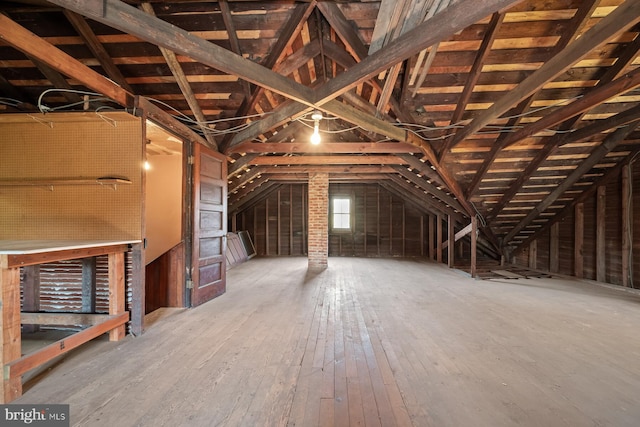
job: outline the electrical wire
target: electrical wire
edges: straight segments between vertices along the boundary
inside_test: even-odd
[[[21,101],[13,98],[4,97],[0,97],[0,104],[7,105],[14,107],[16,107],[24,102]]]
[[[268,112],[229,118],[224,118],[200,122],[190,117],[164,101],[153,98],[147,98],[152,102],[162,105],[175,113],[174,117],[183,122],[191,129],[200,135],[209,134],[215,136],[221,136],[239,132],[251,126],[253,122],[248,122],[228,129],[217,130],[209,126],[228,121],[245,120],[264,116],[273,113]],[[431,137],[424,133],[463,128],[470,120],[465,120],[445,126],[427,126],[414,123],[393,122],[394,126],[400,127],[412,133],[425,141],[440,141],[456,135],[452,133]],[[110,99],[101,97],[63,105],[55,107],[49,107],[43,104],[42,100],[46,94],[53,92],[68,92],[92,96],[100,96],[100,93],[70,89],[62,89],[54,88],[43,91],[39,96],[37,106],[42,113],[50,112],[81,105],[87,102],[110,101]],[[480,135],[499,133],[512,133],[524,127],[520,125],[512,126],[486,125],[484,130],[476,133]],[[521,114],[504,117],[501,119],[510,119],[523,117],[537,113],[580,98],[581,95],[557,103],[531,110]],[[321,129],[320,132],[328,134],[337,134],[365,128],[356,125],[352,127],[338,130]],[[313,127],[304,122],[310,122],[314,120],[307,117],[311,112],[295,119],[300,123],[308,127]],[[18,104],[10,104],[4,101],[20,103],[20,101],[10,98],[0,98],[0,103],[13,106]],[[571,133],[576,129],[564,130],[544,129],[547,131],[557,133]],[[338,120],[340,117],[323,117],[323,120]]]
[[[361,126],[355,125],[355,126],[348,128],[337,130],[319,129],[317,130],[321,133],[330,134],[337,134],[355,130],[355,129],[362,128]],[[314,129],[314,126],[308,124],[298,118],[297,120],[303,125],[311,129]],[[323,116],[323,120],[325,119]],[[337,116],[336,118],[333,119],[337,119]]]
[[[477,208],[472,202],[470,202],[471,206],[472,206],[476,213],[476,216],[480,222],[482,228],[485,228],[487,225],[485,218],[483,216]]]
[[[240,120],[244,120],[257,117],[262,117],[271,114],[270,112],[264,113],[260,113],[230,118],[223,118],[201,122],[191,118],[167,103],[153,98],[149,98],[150,101],[155,102],[164,106],[177,113],[176,119],[177,119],[189,124],[188,126],[197,133],[202,134],[206,133],[215,136],[220,136],[238,132],[245,129],[250,126],[252,122],[245,123],[229,129],[222,130],[218,130],[208,127],[207,125],[217,124],[228,121]]]
[[[53,92],[60,92],[73,93],[83,95],[95,96],[99,96],[103,95],[99,93],[72,89],[68,89],[52,88],[53,89],[48,89],[42,92],[38,98],[37,102],[37,106],[40,112],[45,113],[49,111],[53,111],[58,109],[67,108],[70,106],[73,106],[84,103],[84,101],[80,103],[75,103],[57,107],[56,108],[52,108],[42,104],[42,100],[46,94]]]

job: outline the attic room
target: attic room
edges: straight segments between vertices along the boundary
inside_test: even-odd
[[[13,0],[0,2],[0,339],[4,376],[0,404],[67,405],[67,425],[177,425],[566,426],[595,425],[636,426],[640,417],[640,308],[640,210],[638,153],[640,149],[640,3],[636,0],[381,0],[377,1]]]

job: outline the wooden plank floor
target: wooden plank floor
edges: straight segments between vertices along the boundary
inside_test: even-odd
[[[76,351],[34,382],[16,403],[70,403],[72,425],[85,426],[397,426],[638,426],[640,422],[640,297],[585,283],[556,279],[476,281],[443,266],[419,261],[396,259],[330,258],[328,271],[309,275],[306,258],[256,258],[229,271],[227,294],[196,309],[168,311],[154,322],[143,336],[114,343],[96,340]]]

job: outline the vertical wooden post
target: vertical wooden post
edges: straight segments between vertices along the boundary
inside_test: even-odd
[[[425,230],[424,219],[424,215],[421,215],[420,218],[420,256],[424,258],[425,250],[425,245],[424,234]]]
[[[94,313],[96,309],[96,257],[82,258],[82,306],[81,311],[84,313]]]
[[[36,312],[40,311],[40,265],[34,265],[30,266],[24,266],[23,298],[22,309],[27,312]],[[26,333],[32,333],[40,330],[39,325],[34,325],[24,324],[22,327],[22,331]]]
[[[281,255],[281,189],[277,189],[277,207],[276,211],[277,217],[276,229],[277,235],[276,240],[277,246],[276,251],[276,255]]]
[[[596,280],[602,282],[606,282],[606,242],[605,238],[606,222],[606,186],[599,186],[597,189],[597,194],[596,233]]]
[[[366,257],[367,253],[368,228],[367,215],[367,190],[365,189],[363,196],[363,203],[364,207],[363,212],[363,219],[364,239],[364,254]]]
[[[430,260],[435,260],[434,239],[435,241],[435,219],[432,215],[428,215],[428,254]]]
[[[376,230],[377,236],[376,234],[377,246],[377,253],[379,257],[380,255],[380,239],[381,241],[380,234],[380,186],[378,186],[377,189],[377,222],[376,220],[377,226]]]
[[[470,262],[471,264],[470,269],[471,277],[476,279],[477,273],[477,230],[478,232],[477,223],[477,218],[474,214],[471,219],[472,228],[471,229],[471,247]]]
[[[389,193],[389,248],[389,255],[393,255],[393,198]]]
[[[454,221],[452,216],[448,214],[448,242],[449,240],[448,247],[448,264],[449,268],[454,268],[455,241],[455,236]]]
[[[293,229],[293,185],[289,184],[289,255],[293,255],[293,242],[294,238]]]
[[[583,256],[584,236],[584,203],[578,203],[575,207],[574,223],[575,225],[574,248],[574,275],[578,278],[584,278],[584,260]]]
[[[404,257],[406,253],[406,218],[405,205],[403,202],[402,207],[402,256]]]
[[[552,225],[550,231],[550,262],[549,271],[552,273],[559,273],[559,223],[557,222]]]
[[[630,174],[629,167],[625,166],[622,170],[622,254],[622,284],[625,288],[630,286],[630,265],[629,260],[631,253],[631,236],[632,232],[631,221],[632,217],[631,208],[631,195],[629,190],[630,182]]]
[[[537,240],[533,240],[529,245],[529,258],[528,262],[529,268],[533,269],[537,269]]]
[[[442,263],[442,237],[443,239],[442,232],[442,217],[439,213],[436,218],[436,259],[438,263]]]
[[[258,229],[258,223],[257,206],[254,206],[253,213],[253,217],[254,243],[255,247],[257,248],[259,247],[257,231]]]
[[[109,315],[119,314],[125,311],[125,305],[124,260],[124,252],[112,253],[108,255],[108,268],[109,290]],[[122,325],[108,332],[110,341],[117,341],[125,337],[126,331],[125,325]]]
[[[139,336],[143,333],[144,329],[145,305],[146,298],[145,289],[145,270],[144,247],[142,243],[137,243],[132,245],[131,250],[131,256],[132,272],[131,281],[132,301],[130,309],[130,321],[131,325],[130,330],[132,335]],[[182,288],[175,293],[181,295],[181,299],[184,298],[184,273],[181,272],[181,277],[180,281]],[[122,289],[124,293],[125,284],[123,279]],[[123,273],[125,268],[124,257],[123,259]],[[173,284],[169,286],[181,286],[177,283]]]
[[[0,296],[2,303],[0,306],[0,327],[2,331],[0,335],[0,360],[3,371],[6,364],[11,362],[21,357],[21,338],[20,315],[20,274],[19,267],[8,267],[7,255],[0,254]],[[0,403],[6,403],[10,402],[22,394],[22,384],[20,375],[12,378],[3,375],[3,392],[0,399]]]
[[[308,191],[308,187],[306,192],[303,186],[302,193],[302,204],[301,208],[302,212],[302,253],[307,255],[308,251],[307,228],[308,230],[307,223],[307,201],[306,196]]]
[[[270,255],[270,246],[269,225],[269,199],[268,196],[265,200],[265,255]]]

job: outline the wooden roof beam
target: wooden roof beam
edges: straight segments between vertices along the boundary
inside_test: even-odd
[[[153,105],[147,100],[141,97],[137,102],[133,95],[114,82],[81,63],[77,60],[29,31],[13,21],[5,15],[0,14],[0,37],[12,46],[30,56],[36,57],[68,76],[79,81],[92,90],[102,94],[126,108],[130,108],[134,106],[146,106],[145,111],[150,112],[150,118],[170,130],[177,129],[180,136],[192,141],[206,144],[205,140],[171,116]]]
[[[494,145],[491,150],[485,158],[480,170],[476,174],[472,183],[469,187],[474,193],[482,179],[497,156],[497,152],[539,132],[552,127],[570,118],[581,114],[596,106],[610,98],[631,90],[640,85],[640,69],[636,69],[610,83],[594,88],[581,98],[575,100],[571,103],[559,108],[551,114],[545,116],[537,121],[525,126],[516,132],[509,134]]]
[[[266,177],[261,178],[240,191],[236,194],[230,194],[229,197],[228,211],[230,215],[237,213],[244,209],[251,207],[253,204],[265,199],[270,196],[273,192],[282,187],[282,183],[273,182]],[[256,191],[259,187],[261,191]]]
[[[405,164],[405,161],[396,156],[390,155],[333,155],[329,156],[317,155],[294,155],[292,156],[259,156],[253,159],[249,164],[256,165],[279,165],[283,166],[294,165],[374,165],[378,164],[383,165],[392,165]]]
[[[236,53],[237,55],[242,56],[242,52],[239,41],[235,26],[233,22],[231,11],[227,0],[220,0],[218,3],[220,7],[223,20],[226,29],[232,52]],[[251,89],[249,84],[246,80],[241,80],[241,84],[247,98],[251,96]]]
[[[317,145],[312,145],[308,142],[272,143],[255,143],[249,142],[238,145],[232,152],[253,153],[285,153],[302,154],[325,153],[334,153],[338,154],[355,153],[381,154],[388,153],[414,153],[418,148],[409,143],[395,142],[362,142],[358,141],[350,142],[322,142],[324,143]]]
[[[558,135],[548,140],[532,161],[528,163],[526,168],[503,194],[500,200],[486,217],[487,222],[491,222],[515,195],[521,187],[533,174],[544,160],[554,153],[560,146],[569,142],[574,142],[590,136],[628,123],[638,118],[639,107],[634,107],[607,119],[585,126],[570,134]],[[620,74],[634,59],[640,49],[640,35],[626,47],[614,65],[608,68],[606,72],[598,81],[596,88],[601,88],[617,78]],[[565,131],[572,129],[580,121],[584,114],[584,112],[562,123],[560,130]]]
[[[64,89],[61,94],[69,103],[76,104],[83,101],[83,97],[76,93],[71,85],[63,75],[55,69],[50,66],[46,63],[37,58],[27,54],[30,60],[34,63],[36,67],[52,85],[55,88],[60,89]]]
[[[9,44],[31,57],[35,58],[67,76],[74,78],[93,90],[102,94],[123,106],[133,106],[133,95],[128,92],[107,78],[81,63],[77,60],[18,24],[5,15],[0,14],[0,37]]]
[[[84,4],[73,0],[50,0],[50,2],[81,14],[146,41],[191,58],[195,60],[229,74],[235,75],[257,85],[262,86],[274,92],[299,102],[313,106],[314,102],[314,95],[313,90],[295,82],[261,65],[249,60],[206,40],[200,38],[176,26],[141,11],[119,0],[102,0],[104,8],[102,13],[86,8]]]
[[[518,3],[523,0],[484,0],[480,2],[476,0],[460,0],[438,14],[438,19],[428,20],[394,40],[381,49],[363,59],[353,67],[328,82],[316,91],[315,104],[322,104],[363,83],[397,63],[402,61],[439,41],[444,39],[490,15]],[[319,7],[328,3],[321,3]]]
[[[257,153],[251,153],[237,159],[232,163],[228,167],[228,172],[227,179],[231,179],[233,176],[244,173],[240,169],[246,168],[252,160],[261,155]]]
[[[354,73],[350,70],[325,84],[328,88],[321,93],[331,92],[331,96],[320,96],[321,100],[316,100],[312,90],[272,71],[232,53],[214,44],[193,36],[181,29],[159,19],[140,13],[136,9],[116,0],[104,0],[104,13],[100,14],[92,10],[86,10],[74,0],[50,0],[55,4],[74,10],[113,27],[137,36],[142,39],[183,54],[201,62],[242,78],[294,100],[313,107],[326,103],[332,98],[339,96],[341,89],[336,92],[331,89],[331,85],[338,83],[347,76]],[[407,57],[414,51],[407,51],[405,46],[413,46],[415,41],[412,37],[428,38],[433,34],[437,37],[445,37],[485,16],[486,10],[490,10],[489,14],[500,8],[516,3],[516,0],[485,0],[479,8],[477,4],[472,8],[474,13],[463,13],[465,4],[470,4],[471,0],[463,0],[441,12],[441,16],[448,25],[434,24],[430,25],[434,31],[423,31],[431,29],[420,26],[403,36],[392,43],[393,49],[384,49],[376,53],[378,60],[382,57],[387,61],[389,56],[395,58],[399,52]],[[378,66],[379,62],[367,61],[370,57],[356,66],[369,63],[369,67],[360,67],[355,71],[362,73],[362,68],[372,76],[377,73],[370,70],[371,65]],[[453,30],[448,29],[450,22],[446,18],[458,18]],[[389,66],[397,61],[391,59]],[[352,87],[359,83],[351,82]]]
[[[344,51],[333,42],[326,40],[324,41],[325,53],[332,59],[344,67],[348,69],[367,58],[369,54],[366,47],[355,30],[338,7],[333,2],[320,2],[318,7],[345,45],[348,53]],[[397,118],[404,122],[412,122],[413,119],[406,109],[394,98],[390,98],[389,101],[394,112]],[[373,75],[369,82],[376,91],[383,92],[383,87],[376,77]],[[340,94],[346,96],[348,91],[346,91]],[[377,118],[381,114],[375,114]]]
[[[11,98],[19,102],[20,103],[14,107],[18,110],[25,111],[37,111],[37,107],[31,102],[34,100],[29,100],[29,98],[21,89],[17,88],[10,83],[4,76],[0,75],[0,93],[4,93],[4,96]]]
[[[393,192],[409,203],[416,205],[433,214],[440,213],[447,215],[451,215],[456,221],[461,222],[463,219],[463,215],[442,203],[435,201],[425,194],[423,190],[417,188],[398,175],[392,175],[389,181],[380,185],[387,189],[393,188]]]
[[[505,17],[505,13],[493,13],[485,35],[477,52],[475,59],[464,87],[457,104],[451,120],[451,124],[457,124],[462,118],[470,98],[482,72],[482,68],[490,52],[498,31]],[[442,161],[442,153],[446,153],[449,149],[449,144],[453,141],[451,136],[443,145],[440,158]]]
[[[373,39],[369,49],[369,54],[372,54],[397,37],[403,34],[425,20],[429,19],[439,11],[449,6],[450,0],[440,0],[434,3],[430,0],[405,1],[403,6],[399,4],[395,1],[391,0],[383,0],[379,9],[387,11],[392,8],[391,19],[379,13],[376,22]],[[383,88],[376,107],[378,114],[384,113],[386,110],[392,97],[393,91],[405,61],[400,61],[391,67],[387,72]],[[384,32],[386,37],[376,37],[376,32],[380,33]],[[437,43],[432,48],[432,52],[435,54]],[[425,75],[429,67],[425,66]]]
[[[349,173],[358,174],[369,174],[373,173],[378,174],[392,174],[396,172],[391,166],[383,165],[313,165],[313,172],[319,172],[333,174],[345,174]],[[291,173],[295,174],[300,173],[309,173],[311,169],[307,166],[302,166],[297,165],[293,166],[262,166],[261,169],[264,174],[277,173],[275,174],[287,173]]]
[[[273,135],[268,139],[266,143],[279,143],[294,136],[299,130],[302,125],[297,122],[291,122],[291,123]],[[249,164],[251,160],[258,156],[260,153],[248,153],[236,160],[233,164],[229,165],[228,174],[229,177],[235,174],[240,169]],[[254,144],[249,142],[246,144]]]
[[[84,41],[104,70],[109,78],[129,92],[134,94],[133,90],[117,67],[104,47],[86,21],[83,16],[67,9],[63,9],[64,15]]]
[[[156,123],[165,129],[185,140],[186,140],[201,144],[206,146],[208,142],[204,138],[182,122],[176,119],[147,98],[136,95],[134,104],[135,108],[143,110],[148,119]]]
[[[228,190],[228,194],[234,193],[238,191],[245,186],[250,183],[260,178],[263,174],[261,168],[254,168],[250,172],[246,174],[241,176],[240,178],[229,183]]]
[[[484,0],[480,6],[476,1],[462,0],[440,13],[438,23],[428,21],[408,32],[339,76],[324,84],[322,88],[315,91],[209,42],[196,37],[181,29],[144,13],[117,0],[104,0],[104,12],[101,14],[91,10],[86,10],[74,0],[50,0],[55,4],[69,8],[120,30],[187,56],[228,73],[233,74],[294,100],[315,108],[320,107],[346,120],[373,131],[387,130],[383,134],[397,140],[412,142],[416,141],[409,133],[374,117],[367,116],[348,108],[333,99],[383,70],[442,38],[449,36],[482,18],[515,3],[519,0]],[[438,165],[439,172],[447,174],[443,179],[455,194],[462,195],[459,186],[447,172]],[[420,147],[425,147],[425,141],[419,140]],[[309,107],[302,107],[297,113],[304,111]],[[473,214],[467,203],[468,214]],[[432,159],[436,158],[430,153],[426,153]],[[398,137],[399,131],[405,135]],[[316,97],[316,91],[321,95]]]
[[[233,151],[237,145],[247,141],[251,141],[270,130],[281,126],[289,122],[295,123],[295,120],[313,109],[312,108],[302,104],[291,101],[285,101],[268,114],[264,116],[261,120],[253,122],[250,126],[234,134],[231,139],[224,147],[224,152],[229,153]]]
[[[403,166],[393,166],[397,173],[407,180],[418,186],[425,191],[437,198],[444,203],[450,206],[457,211],[464,212],[464,209],[456,199],[445,192],[432,183],[428,182],[425,178],[419,176],[415,173]]]
[[[531,242],[536,239],[543,233],[550,229],[553,224],[563,219],[568,215],[574,212],[575,205],[586,200],[589,197],[596,193],[598,187],[605,185],[618,176],[624,167],[628,165],[640,152],[640,146],[637,146],[627,154],[625,158],[616,165],[612,167],[601,177],[574,199],[555,215],[551,218],[540,228],[533,234],[518,244],[514,251],[526,246]]]
[[[563,32],[549,57],[551,58],[563,51],[572,41],[574,41],[588,21],[600,0],[585,0],[573,16],[567,29]],[[481,183],[498,154],[503,147],[506,140],[510,135],[507,133],[502,133],[497,139],[486,156],[483,162],[468,186],[466,195],[470,197],[476,193]],[[535,93],[516,103],[516,107],[512,110],[512,116],[505,125],[509,128],[514,128],[521,123],[523,113],[528,110],[535,97]],[[440,159],[443,160],[448,153],[454,142],[457,136],[458,131],[454,136],[446,141],[446,147],[440,152]]]
[[[569,104],[559,108],[551,114],[545,116],[537,121],[530,124],[510,135],[503,143],[504,148],[508,147],[520,141],[525,138],[535,135],[539,132],[552,127],[574,116],[582,113],[596,106],[610,98],[621,94],[640,86],[640,67],[607,84],[594,88],[585,95]]]
[[[281,34],[262,64],[266,68],[276,71],[283,62],[286,49],[299,34],[308,18],[315,7],[316,0],[312,0],[309,4],[303,4],[297,5],[288,21],[282,29]],[[250,97],[245,99],[236,114],[237,116],[242,117],[250,113],[254,108],[260,97],[264,92],[263,86],[257,86]],[[227,151],[233,139],[233,135],[230,134],[222,140],[221,151]],[[236,121],[231,127],[241,124],[241,121]]]
[[[338,182],[343,183],[347,182],[358,183],[377,183],[380,181],[389,179],[389,174],[369,173],[362,174],[346,173],[348,174],[336,173],[331,173],[329,176],[329,182]],[[285,181],[289,183],[295,183],[307,184],[309,175],[308,173],[289,173],[277,174],[273,173],[268,175],[270,181],[279,182]]]
[[[346,47],[350,54],[358,61],[362,60],[368,56],[366,48],[359,36],[344,16],[342,12],[334,2],[319,2],[317,6]]]
[[[544,85],[565,71],[598,46],[606,42],[616,35],[630,28],[640,20],[640,3],[636,0],[627,0],[599,22],[547,62],[518,85],[472,121],[455,135],[451,147],[455,147],[460,142],[480,130],[521,101],[532,95]]]
[[[158,46],[178,85],[193,114],[204,137],[208,143],[207,145],[217,151],[218,145],[205,122],[207,121],[202,111],[189,82],[174,52],[161,46]],[[152,5],[148,2],[144,2],[140,4],[142,10],[151,16],[155,17],[155,13]]]
[[[606,119],[601,120],[581,128],[569,134],[560,134],[546,142],[543,147],[533,160],[529,162],[524,170],[503,194],[498,202],[486,216],[486,220],[489,224],[501,211],[518,192],[522,186],[535,172],[543,161],[558,150],[557,149],[563,145],[586,139],[598,133],[625,125],[633,121],[640,119],[640,105]]]
[[[596,147],[587,159],[586,159],[558,186],[541,202],[530,211],[525,218],[520,221],[504,238],[503,244],[507,244],[524,228],[528,225],[543,212],[567,190],[572,186],[586,173],[605,157],[611,151],[621,143],[622,143],[627,136],[636,129],[640,121],[637,121],[618,129],[607,137],[602,144]]]

